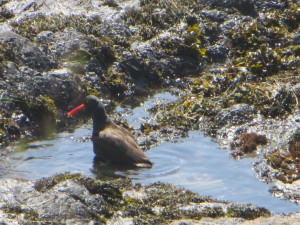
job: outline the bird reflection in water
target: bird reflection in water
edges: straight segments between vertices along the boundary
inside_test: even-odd
[[[99,158],[100,157],[95,156],[93,162],[93,167],[91,170],[95,177],[101,179],[108,179],[123,178],[130,177],[130,175],[135,175],[139,173],[141,171],[149,169],[149,168],[142,167],[138,167],[134,165],[115,162],[104,161]]]

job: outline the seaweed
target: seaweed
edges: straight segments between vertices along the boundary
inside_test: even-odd
[[[39,191],[40,192],[45,192],[52,188],[56,185],[67,180],[72,180],[80,178],[82,176],[79,174],[66,172],[66,173],[57,174],[47,178],[42,178],[36,181],[35,180],[34,186],[35,190]]]

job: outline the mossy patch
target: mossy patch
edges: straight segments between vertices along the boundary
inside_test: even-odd
[[[40,221],[40,218],[38,213],[32,209],[22,208],[21,206],[17,205],[10,204],[6,204],[1,207],[0,208],[1,209],[6,213],[10,215],[10,217],[14,218],[21,214],[23,214],[24,219],[29,222],[36,223],[34,222]]]
[[[235,206],[230,207],[227,209],[227,213],[226,215],[230,217],[238,217],[250,220],[256,219],[256,218],[261,216],[266,217],[270,216],[272,214],[267,209],[258,207],[256,208],[255,208],[250,205],[243,206],[237,205],[233,205]]]
[[[138,199],[130,201],[130,204],[126,205],[124,209],[125,215],[129,216],[134,218],[135,223],[141,224],[142,223],[148,223],[152,224],[159,223],[166,223],[176,219],[188,218],[193,219],[199,219],[203,216],[207,216],[215,214],[213,209],[210,210],[210,213],[205,212],[203,213],[196,210],[184,210],[179,208],[184,206],[195,203],[209,202],[212,201],[211,198],[198,195],[189,191],[178,188],[174,188],[174,186],[167,184],[159,183],[155,183],[146,187],[145,192],[148,197],[146,199],[140,200]]]
[[[111,181],[103,181],[95,179],[87,178],[85,179],[81,179],[80,182],[81,183],[88,189],[90,193],[95,194],[101,194],[107,202],[117,204],[121,204],[122,196],[122,190],[126,189],[132,185],[130,180],[128,179],[118,179]]]
[[[165,224],[169,223],[173,220],[184,219],[193,219],[198,220],[204,217],[218,218],[226,216],[235,217],[239,217],[247,219],[253,219],[262,216],[270,216],[270,212],[263,208],[258,208],[248,205],[250,206],[233,205],[228,207],[228,209],[221,207],[218,204],[214,205],[215,201],[209,197],[199,195],[189,191],[180,188],[176,188],[172,185],[160,183],[155,183],[145,187],[145,192],[148,197],[144,199],[140,200],[139,199],[127,201],[129,204],[125,206],[123,210],[126,216],[134,217],[134,222],[138,224]],[[228,203],[224,203],[225,206]]]
[[[67,173],[58,174],[47,178],[43,178],[39,180],[36,181],[34,185],[35,190],[39,191],[40,192],[45,192],[50,189],[52,188],[59,183],[68,180],[72,180],[80,178],[82,176],[79,174],[74,174],[66,172]]]
[[[154,124],[145,123],[141,124],[141,125],[140,129],[143,133],[148,134],[153,131],[157,131],[161,129],[161,128],[158,124]]]
[[[19,126],[15,121],[10,118],[7,118],[3,117],[0,113],[0,147],[6,146],[9,142],[10,141],[14,141],[19,139],[21,135],[21,131]]]
[[[15,100],[16,105],[20,107],[20,108],[28,117],[34,121],[41,122],[46,117],[51,120],[52,123],[57,117],[57,109],[53,99],[47,96],[46,96],[41,95],[34,98],[35,97],[27,97],[23,99],[21,98]]]
[[[99,219],[103,222],[112,217],[116,212],[121,211],[125,204],[125,201],[122,194],[124,190],[129,189],[132,185],[130,179],[124,179],[106,180],[102,180],[85,177],[81,177],[77,182],[86,187],[89,192],[94,195],[101,195],[105,201],[101,205],[97,210],[97,215]]]
[[[75,51],[70,54],[68,58],[69,61],[73,61],[81,63],[85,63],[89,61],[91,59],[91,55],[86,51],[82,49],[79,49]]]
[[[126,82],[124,82],[125,79],[116,74],[112,74],[105,76],[110,78],[104,81],[105,88],[106,86],[108,90],[108,91],[112,96],[114,98],[118,100],[124,99],[128,90],[128,88],[126,84]]]
[[[15,99],[14,101],[17,106],[22,110],[25,115],[29,117],[32,122],[36,123],[39,127],[39,132],[42,132],[38,135],[46,135],[50,134],[55,130],[56,126],[56,121],[58,117],[58,110],[53,99],[48,96],[40,95],[36,97],[20,97]]]
[[[102,20],[100,16],[88,17],[84,15],[72,15],[66,16],[62,14],[55,14],[48,16],[41,14],[34,14],[24,18],[21,20],[11,22],[11,26],[13,27],[14,32],[15,32],[22,36],[33,40],[36,35],[43,31],[48,31],[57,32],[71,27],[76,30],[83,33],[88,35],[92,34],[96,36],[99,36],[97,29]]]

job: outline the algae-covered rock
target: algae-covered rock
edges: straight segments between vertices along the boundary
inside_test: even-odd
[[[267,173],[272,173],[273,175],[272,179],[276,179],[283,182],[273,186],[272,190],[279,196],[281,195],[285,196],[289,196],[290,200],[298,202],[299,200],[298,198],[299,196],[297,192],[294,192],[299,186],[300,175],[298,171],[300,170],[299,163],[299,150],[300,152],[299,143],[299,127],[290,135],[288,142],[283,145],[278,149],[276,149],[265,157],[266,158],[259,163],[256,168],[263,166],[269,167]],[[267,180],[269,178],[266,173],[262,178]],[[281,183],[288,184],[285,188]],[[284,192],[287,191],[287,193]]]
[[[12,61],[18,66],[27,66],[35,69],[39,71],[48,71],[56,66],[55,62],[53,61],[40,50],[38,46],[28,40],[28,39],[18,35],[15,33],[8,31],[0,31],[0,55],[1,61]]]
[[[6,64],[11,68],[4,72],[5,80],[0,81],[0,84],[10,84],[0,89],[2,96],[0,102],[2,106],[0,110],[2,112],[8,117],[6,121],[13,120],[20,128],[23,135],[26,133],[27,138],[29,133],[35,136],[41,136],[50,133],[55,130],[56,126],[61,124],[57,123],[65,117],[66,117],[65,113],[69,108],[68,104],[75,104],[86,95],[84,94],[85,88],[81,83],[79,79],[68,71],[63,72],[62,70],[52,70],[48,73],[36,74],[36,71],[28,68],[29,67],[16,68],[14,64],[8,63]],[[13,71],[17,72],[15,74],[9,73]]]
[[[0,180],[1,202],[0,206],[1,220],[2,223],[8,223],[12,222],[16,224],[31,223],[38,221],[41,223],[54,223],[72,224],[76,223],[87,224],[92,222],[109,224],[119,221],[119,223],[130,220],[129,224],[168,224],[174,220],[185,219],[218,218],[226,216],[246,219],[251,219],[270,216],[270,212],[263,208],[256,207],[249,205],[241,205],[225,202],[219,202],[209,197],[201,196],[186,190],[169,185],[160,183],[149,185],[132,184],[130,180],[126,179],[117,179],[109,181],[101,180],[88,177],[78,174],[65,173],[63,174],[58,174],[48,178],[44,178],[35,182],[12,179],[4,179]]]
[[[225,109],[219,112],[220,113],[216,116],[216,120],[217,126],[221,127],[227,124],[233,125],[237,125],[245,123],[250,121],[251,120],[252,120],[254,112],[253,108],[249,107],[249,105],[243,104],[241,105],[235,105],[227,109]]]

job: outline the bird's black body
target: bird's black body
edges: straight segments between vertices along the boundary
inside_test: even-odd
[[[110,119],[106,113],[104,106],[99,99],[93,96],[87,96],[84,104],[85,110],[88,115],[92,116],[93,122],[93,131],[92,135],[93,149],[96,156],[100,159],[104,161],[108,161],[133,165],[146,167],[150,167],[153,165],[148,158],[144,153],[139,147],[133,136],[129,131],[124,128],[117,125]]]

